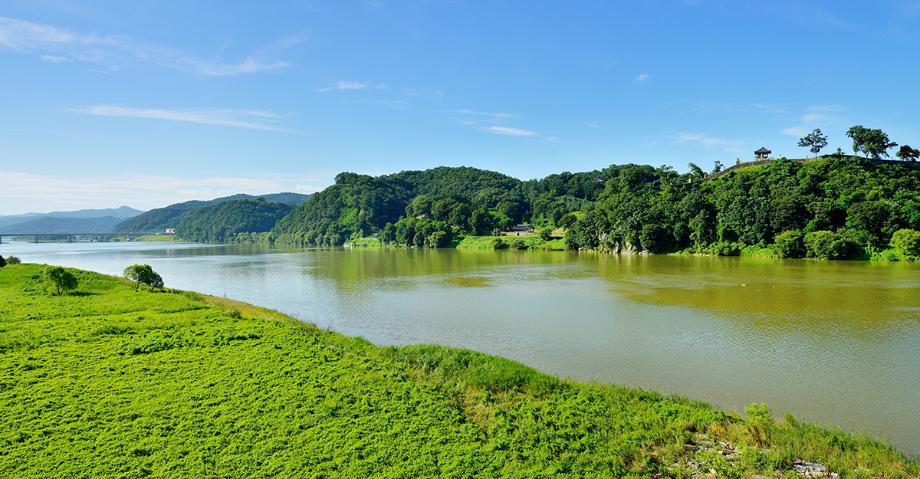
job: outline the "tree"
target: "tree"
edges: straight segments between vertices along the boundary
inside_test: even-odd
[[[0,255],[0,268],[5,267],[7,264],[6,260],[4,259],[2,255]]]
[[[798,147],[807,147],[817,157],[818,153],[828,144],[828,139],[819,128],[801,138],[798,143]]]
[[[153,271],[153,269],[148,264],[137,264],[127,267],[124,271],[125,277],[135,283],[135,291],[138,291],[140,284],[144,284],[152,288],[162,288],[164,285],[163,281],[160,275]]]
[[[21,263],[21,259],[15,256],[10,256],[6,258],[6,262],[8,265],[19,264]]]
[[[714,167],[712,173],[712,174],[716,174],[722,171],[724,166],[722,162],[717,160],[714,163]]]
[[[62,294],[63,292],[76,289],[78,286],[78,280],[71,272],[60,266],[49,266],[44,271],[44,275],[46,282],[50,284],[55,290],[58,295]]]
[[[896,154],[897,157],[904,161],[917,161],[918,158],[920,158],[920,150],[911,147],[907,145],[902,145]]]
[[[866,157],[870,157],[877,160],[883,156],[888,157],[887,150],[898,145],[891,141],[885,132],[879,129],[872,129],[866,128],[861,125],[855,125],[848,130],[846,135],[853,140],[853,149],[856,154],[863,152]]]

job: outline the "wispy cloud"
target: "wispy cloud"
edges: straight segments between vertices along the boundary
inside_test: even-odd
[[[650,74],[646,73],[639,73],[634,79],[635,82],[639,82],[639,83],[648,81],[652,78]]]
[[[516,115],[504,112],[494,112],[465,109],[456,109],[452,110],[448,110],[449,113],[461,116],[477,117],[495,120],[500,120],[516,118]]]
[[[737,153],[741,151],[741,147],[744,146],[744,142],[739,140],[715,137],[700,133],[686,132],[681,132],[673,136],[674,141],[681,143],[691,143],[710,148],[714,147],[718,147],[728,152]]]
[[[512,127],[493,125],[484,128],[484,131],[492,134],[519,137],[534,137],[538,136],[537,132],[530,130]]]
[[[70,58],[63,56],[47,55],[43,55],[40,57],[43,62],[50,63],[54,63],[58,64],[67,62],[72,60]]]
[[[597,121],[592,121],[587,123],[586,122],[585,126],[592,129],[603,129]]]
[[[286,130],[272,123],[278,121],[278,116],[270,112],[260,111],[224,109],[214,110],[178,110],[147,108],[138,108],[108,105],[97,105],[88,107],[71,109],[72,112],[95,116],[147,119],[191,123],[206,125],[231,127],[257,130],[286,132]]]
[[[840,123],[839,119],[844,109],[840,107],[832,105],[818,105],[809,107],[803,112],[799,118],[799,123],[800,124],[782,129],[781,133],[788,136],[801,137],[816,128],[831,126]]]
[[[308,194],[320,190],[331,181],[320,177],[282,174],[278,175],[219,176],[191,178],[186,176],[134,175],[92,176],[77,177],[66,175],[43,175],[14,171],[1,171],[0,176],[0,214],[10,214],[33,211],[68,210],[86,208],[110,207],[125,204],[142,209],[156,208],[181,201],[196,199],[208,199],[238,193],[262,194],[294,190]]]
[[[0,17],[0,48],[25,54],[38,53],[43,61],[54,63],[63,63],[62,58],[93,64],[113,65],[131,60],[207,76],[233,76],[275,71],[287,68],[290,63],[276,59],[267,59],[249,55],[235,61],[222,61],[220,52],[215,58],[204,58],[188,54],[175,48],[149,43],[127,36],[77,32],[50,25],[6,17]],[[302,36],[285,38],[266,49],[269,53],[281,51],[304,41]]]
[[[357,81],[339,81],[332,85],[318,89],[317,92],[322,93],[333,91],[349,91],[372,90],[381,90],[386,89],[386,86],[382,84],[373,85],[369,83]]]

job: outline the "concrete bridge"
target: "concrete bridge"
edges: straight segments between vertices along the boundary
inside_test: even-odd
[[[0,244],[3,244],[3,238],[27,238],[27,241],[37,243],[43,240],[47,241],[66,242],[82,241],[99,242],[110,240],[117,237],[127,237],[130,241],[130,235],[111,233],[6,233],[0,232]]]

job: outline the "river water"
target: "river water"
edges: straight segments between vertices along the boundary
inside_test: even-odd
[[[379,249],[289,250],[250,246],[138,243],[0,244],[0,256],[16,255],[26,262],[57,264],[114,274],[133,263],[150,263],[169,286],[233,298],[279,310],[299,319],[382,344],[434,343],[462,347],[511,358],[557,376],[643,387],[709,401],[725,409],[739,411],[748,403],[766,401],[776,414],[789,413],[811,421],[865,432],[890,442],[906,453],[920,454],[920,265],[738,258],[613,256],[551,252],[473,252],[450,250]]]

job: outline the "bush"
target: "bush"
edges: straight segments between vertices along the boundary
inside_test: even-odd
[[[449,243],[450,239],[447,233],[443,231],[436,231],[427,236],[425,242],[426,246],[430,248],[439,248],[447,246]]]
[[[920,231],[905,229],[901,229],[893,234],[889,245],[896,250],[903,258],[913,260],[920,259]]]
[[[491,244],[492,248],[497,250],[501,249],[505,249],[508,248],[508,244],[504,242],[501,238],[492,238]]]
[[[798,230],[790,230],[782,233],[776,236],[774,248],[777,255],[782,258],[801,258],[805,256],[806,251],[803,234]]]
[[[70,290],[75,290],[78,286],[78,279],[71,272],[60,266],[49,266],[44,271],[45,280],[48,285],[55,290],[58,295]]]
[[[0,255],[0,268],[4,267],[7,265],[7,261],[4,259],[2,255]]]
[[[552,228],[547,227],[545,228],[541,228],[538,230],[538,234],[541,239],[545,241],[552,239]]]
[[[824,230],[820,230],[806,234],[804,240],[806,251],[808,257],[823,259],[837,259],[845,256],[847,251],[847,242],[838,234],[832,231]]]
[[[726,241],[719,241],[721,242],[714,243],[708,247],[709,252],[718,256],[739,256],[743,248],[743,245],[739,243]]]
[[[21,259],[15,256],[10,256],[6,258],[6,264],[10,265],[17,264],[21,264]]]
[[[524,250],[528,248],[526,244],[523,240],[519,239],[514,239],[511,243],[511,248],[517,250]]]

